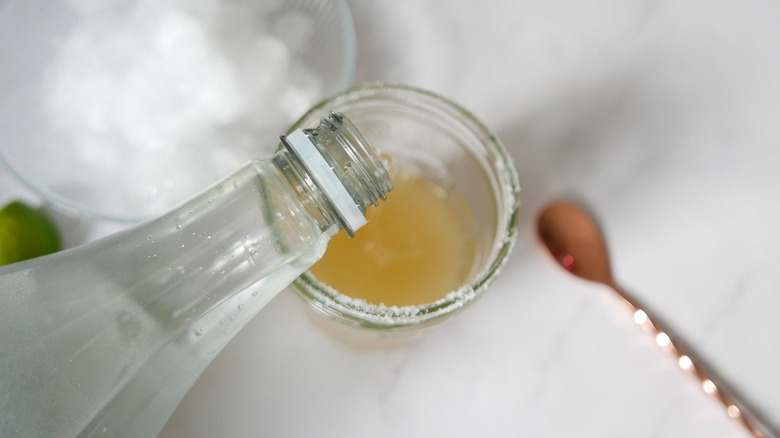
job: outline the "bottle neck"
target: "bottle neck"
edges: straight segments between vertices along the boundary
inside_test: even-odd
[[[327,118],[323,118],[319,126],[311,129],[299,130],[281,138],[284,148],[277,152],[273,159],[279,169],[297,193],[312,217],[318,220],[323,231],[336,225],[344,229],[350,236],[365,223],[365,210],[370,205],[377,205],[379,198],[386,199],[386,192],[393,188],[393,184],[384,166],[377,155],[350,120],[340,113],[331,113]]]

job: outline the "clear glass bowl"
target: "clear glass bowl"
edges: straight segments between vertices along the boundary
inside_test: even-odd
[[[201,191],[251,158],[271,153],[278,143],[277,136],[321,98],[350,86],[354,76],[356,45],[352,17],[344,0],[195,0],[184,2],[173,0],[13,0],[0,7],[0,157],[16,176],[56,207],[74,214],[93,218],[132,222],[160,214]]]
[[[424,305],[396,307],[370,304],[348,297],[324,283],[308,272],[294,282],[294,288],[315,310],[346,324],[386,333],[415,331],[441,321],[463,309],[483,293],[499,272],[515,242],[519,205],[519,184],[515,168],[509,155],[497,137],[473,115],[456,103],[428,91],[393,83],[377,83],[357,87],[323,101],[296,123],[293,128],[308,126],[331,111],[341,112],[348,116],[373,147],[390,156],[393,162],[414,167],[415,172],[442,187],[452,186],[461,194],[473,217],[478,243],[477,256],[468,281],[442,299]]]

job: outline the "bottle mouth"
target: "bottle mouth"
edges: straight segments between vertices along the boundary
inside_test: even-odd
[[[377,206],[379,198],[386,199],[386,192],[392,190],[393,184],[388,172],[376,153],[352,122],[344,114],[332,112],[328,117],[322,118],[318,127],[309,129],[296,130],[286,136],[281,136],[282,143],[291,153],[297,157],[310,174],[315,183],[328,199],[332,207],[331,211],[344,229],[352,237],[355,231],[366,224],[365,211],[369,205]]]
[[[315,129],[308,129],[303,131],[313,131],[324,140],[321,144],[326,145],[334,142],[342,146],[342,148],[335,148],[330,147],[325,150],[321,150],[323,157],[333,165],[336,173],[342,172],[355,186],[364,189],[353,194],[358,205],[366,206],[370,204],[376,206],[379,198],[386,199],[386,193],[393,189],[393,183],[387,170],[376,152],[348,117],[339,112],[331,112],[329,117],[321,119],[319,127]]]

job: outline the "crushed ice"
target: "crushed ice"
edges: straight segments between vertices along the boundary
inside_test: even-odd
[[[271,152],[258,149],[258,139],[273,139],[323,95],[323,79],[304,65],[301,54],[313,32],[313,20],[297,11],[269,17],[279,7],[279,1],[219,0],[146,0],[105,2],[94,0],[69,0],[76,14],[83,17],[67,36],[55,42],[56,58],[47,73],[45,101],[59,138],[67,138],[74,147],[64,154],[77,154],[76,159],[61,157],[80,164],[73,172],[82,176],[84,185],[105,176],[133,207],[151,214],[189,197],[250,159]]]

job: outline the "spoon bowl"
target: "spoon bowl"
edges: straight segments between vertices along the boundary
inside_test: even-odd
[[[591,216],[578,206],[567,202],[555,202],[547,207],[539,217],[537,225],[538,234],[549,251],[566,270],[583,279],[606,284],[615,287],[615,283],[612,275],[607,248],[600,230]]]

